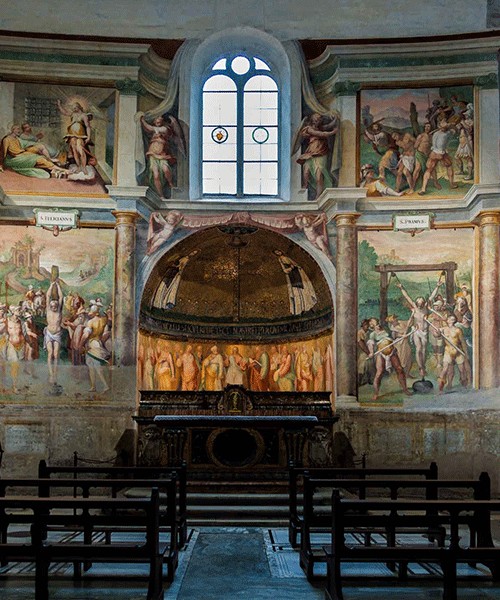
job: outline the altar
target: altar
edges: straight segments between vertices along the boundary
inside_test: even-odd
[[[196,391],[190,392],[141,391],[138,414],[133,417],[138,426],[137,463],[141,465],[174,465],[185,461],[191,474],[237,478],[239,473],[245,479],[272,480],[278,472],[283,473],[290,460],[302,465],[319,466],[331,462],[332,425],[336,420],[328,392],[255,392],[236,385],[229,385],[223,391],[215,392]]]

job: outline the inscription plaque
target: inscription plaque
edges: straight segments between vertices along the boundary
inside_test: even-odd
[[[9,453],[26,454],[45,454],[47,447],[48,430],[46,426],[38,424],[18,424],[6,426],[5,435],[5,451]]]

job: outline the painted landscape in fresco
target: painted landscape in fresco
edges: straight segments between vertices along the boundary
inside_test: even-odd
[[[375,197],[429,198],[464,196],[474,182],[475,176],[473,87],[468,86],[437,88],[366,90],[360,91],[359,158],[360,185],[367,188],[367,195]]]
[[[360,401],[373,404],[400,403],[416,394],[431,392],[451,393],[455,390],[466,390],[472,386],[473,364],[473,262],[473,228],[456,230],[435,230],[425,231],[412,237],[402,232],[386,231],[361,231],[359,237],[358,311],[358,380]]]
[[[109,368],[112,358],[111,336],[114,251],[114,230],[71,230],[54,237],[51,232],[33,227],[0,226],[0,390],[3,400],[47,396],[87,397],[106,392],[110,388]]]
[[[106,193],[105,184],[112,181],[114,145],[115,91],[111,89],[1,81],[0,86],[0,185],[5,193],[26,194],[35,193],[39,194],[48,193],[62,195],[102,195]]]
[[[331,334],[311,340],[271,345],[232,344],[227,342],[180,342],[140,333],[138,350],[138,388],[145,390],[151,389],[171,391],[181,390],[190,391],[200,390],[217,391],[230,384],[240,385],[255,391],[302,391],[332,391],[334,383],[333,356],[331,341]]]

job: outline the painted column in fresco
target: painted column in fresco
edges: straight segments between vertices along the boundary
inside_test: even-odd
[[[500,211],[484,211],[479,216],[479,310],[479,384],[482,389],[496,387],[500,384],[499,369],[499,337],[500,333],[499,300],[500,287],[499,280],[500,240]]]
[[[137,111],[137,95],[141,92],[142,88],[138,81],[126,80],[116,82],[116,87],[118,91],[116,126],[116,130],[117,138],[120,142],[117,148],[117,153],[115,165],[116,171],[116,186],[136,186],[135,145],[136,147],[136,130],[134,117]]]
[[[136,221],[139,217],[138,213],[131,211],[113,211],[116,221],[115,232],[115,271],[114,294],[114,339],[115,365],[124,366],[135,364],[136,344],[135,295],[136,265],[135,259],[136,237]]]
[[[336,323],[337,393],[338,397],[347,396],[357,396],[357,358],[356,341],[357,319],[357,280],[358,260],[356,220],[359,214],[339,214],[334,218],[337,229],[336,294]]]

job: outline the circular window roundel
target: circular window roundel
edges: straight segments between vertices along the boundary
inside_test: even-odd
[[[269,138],[269,131],[264,127],[260,126],[255,128],[252,133],[252,138],[256,143],[261,144],[266,143]]]
[[[220,144],[224,143],[228,138],[228,134],[227,130],[223,127],[219,126],[219,127],[214,128],[211,133],[211,135],[212,139],[215,143]]]

